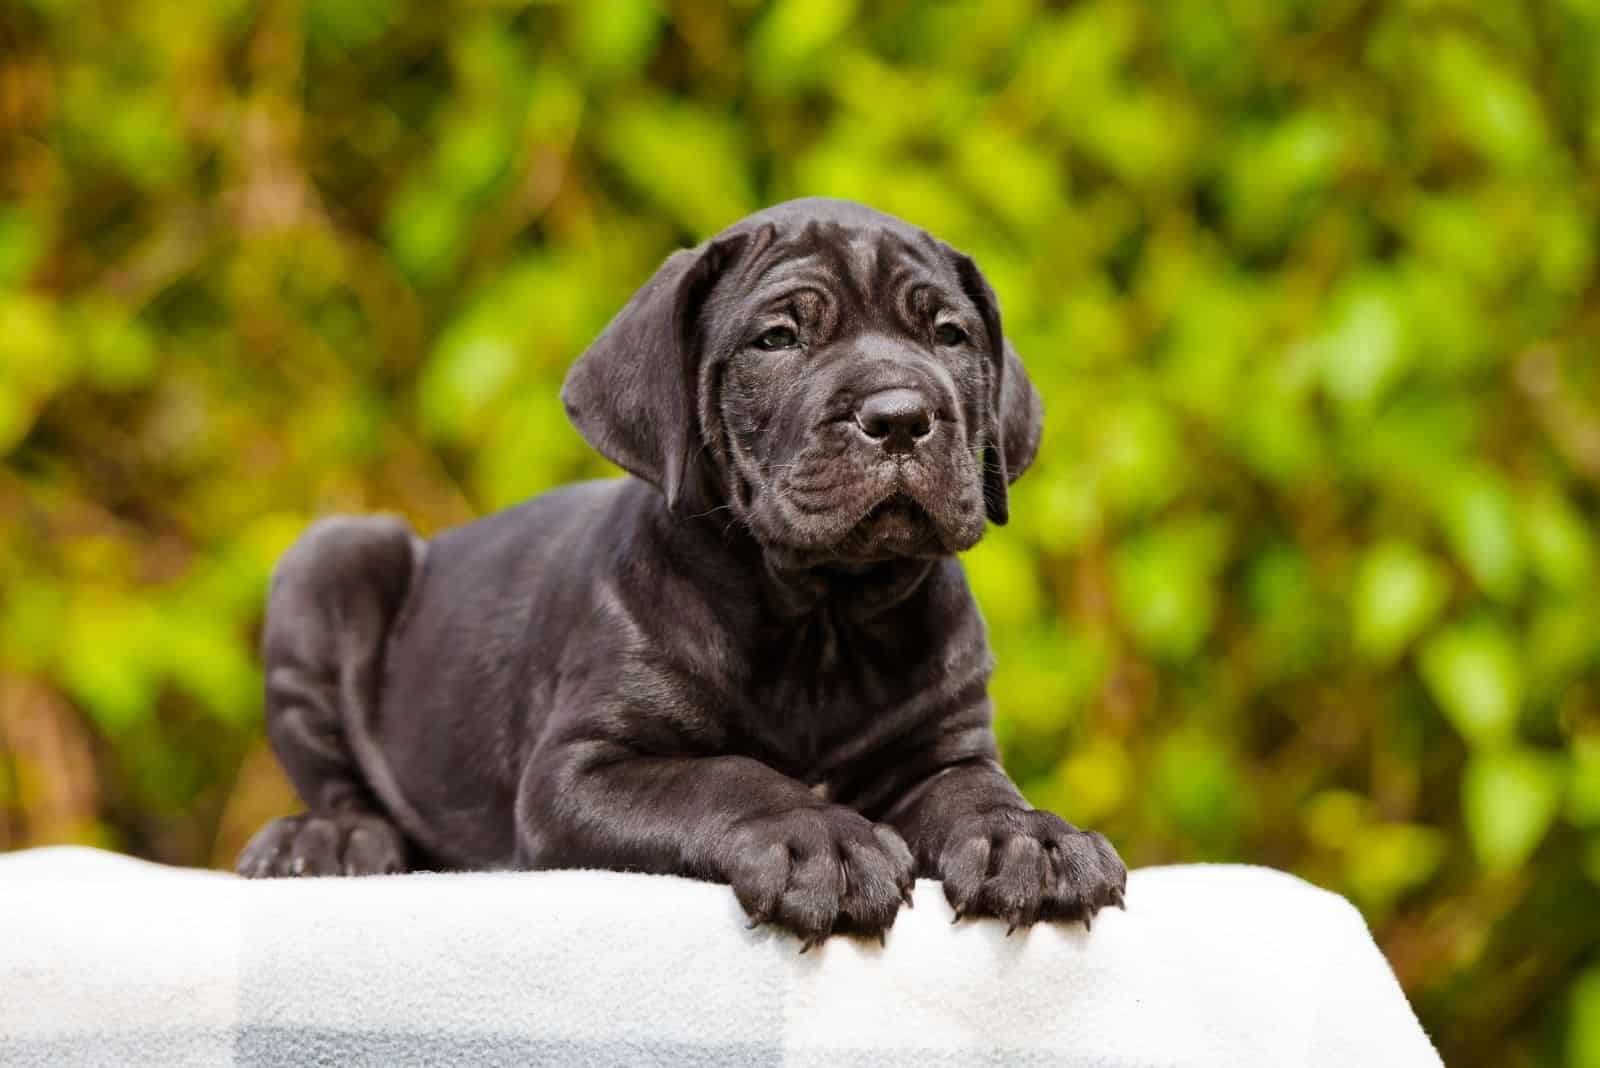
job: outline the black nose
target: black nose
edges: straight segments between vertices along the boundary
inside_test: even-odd
[[[933,412],[926,398],[915,389],[895,388],[874,393],[864,398],[857,409],[855,416],[858,425],[867,436],[881,443],[884,448],[909,449],[930,433],[933,425]]]

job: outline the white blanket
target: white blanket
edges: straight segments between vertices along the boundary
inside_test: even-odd
[[[165,868],[88,849],[57,848],[0,856],[0,1066],[143,1065],[767,1064],[839,1066],[1009,1065],[1414,1066],[1440,1063],[1358,913],[1343,899],[1273,870],[1233,866],[1187,866],[1136,870],[1129,879],[1126,912],[1102,912],[1092,928],[1044,925],[1006,937],[999,923],[968,920],[954,927],[938,884],[923,880],[883,947],[835,938],[802,957],[795,939],[747,928],[728,888],[680,879],[587,871],[248,882],[223,874]]]

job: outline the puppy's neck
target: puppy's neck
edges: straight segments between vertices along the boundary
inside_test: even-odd
[[[752,575],[756,582],[741,581],[741,589],[759,588],[762,612],[780,621],[792,621],[820,611],[830,611],[843,620],[864,622],[899,605],[915,593],[939,561],[939,557],[900,557],[871,561],[806,558],[762,545],[744,524],[730,521],[722,510],[673,517],[663,507],[661,514],[670,539],[688,539],[696,549],[679,557],[713,573],[720,586],[736,575]]]
[[[802,569],[780,568],[767,554],[765,572],[769,595],[778,611],[791,618],[831,608],[852,621],[864,622],[897,606],[913,595],[926,579],[935,562],[934,558],[901,558],[867,564],[824,564]]]

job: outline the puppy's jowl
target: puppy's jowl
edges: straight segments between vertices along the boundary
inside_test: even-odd
[[[573,485],[424,542],[394,518],[335,518],[316,523],[282,560],[270,590],[265,639],[268,733],[310,812],[270,824],[245,849],[238,867],[250,876],[444,869],[592,867],[677,874],[729,883],[749,916],[815,940],[837,932],[882,935],[919,875],[940,879],[955,910],[1025,925],[1044,918],[1083,922],[1122,897],[1126,871],[1106,839],[1029,806],[998,764],[987,684],[993,664],[984,625],[955,556],[1008,516],[1008,486],[1032,461],[1041,429],[1040,403],[1003,331],[993,292],[971,259],[901,221],[850,202],[802,199],[751,216],[698,247],[673,254],[570,370],[562,397],[579,432],[634,478]]]

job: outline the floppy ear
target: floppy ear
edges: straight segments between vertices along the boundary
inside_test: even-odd
[[[1042,404],[1013,345],[1003,335],[998,302],[990,286],[970,256],[949,250],[966,294],[974,301],[984,321],[992,361],[991,367],[985,454],[983,458],[985,503],[989,520],[1002,526],[1009,520],[1009,487],[1026,469],[1036,456],[1042,431]]]
[[[696,397],[700,352],[695,326],[697,314],[718,276],[743,245],[746,235],[735,234],[672,253],[642,289],[638,290],[567,373],[561,395],[568,417],[585,440],[612,463],[659,488],[671,509],[677,506],[700,445]]]

